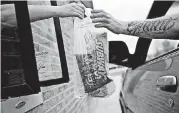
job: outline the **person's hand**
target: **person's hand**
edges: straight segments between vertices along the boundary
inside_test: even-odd
[[[61,17],[80,17],[78,18],[82,19],[84,18],[85,10],[85,6],[82,4],[72,3],[70,4],[64,5],[60,7],[60,11]]]
[[[118,21],[115,19],[109,14],[102,10],[92,10],[91,13],[91,18],[93,23],[95,23],[95,27],[97,28],[101,28],[102,27],[106,28],[116,34],[118,34],[122,33],[123,27],[124,27],[123,22]]]

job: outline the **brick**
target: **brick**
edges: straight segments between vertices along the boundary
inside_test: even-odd
[[[57,43],[53,43],[45,38],[40,36],[36,34],[33,34],[34,39],[33,37],[34,41],[34,42],[38,43],[49,48],[54,49],[57,51],[58,51],[58,48]]]
[[[75,94],[71,95],[65,99],[65,102],[67,105],[70,101],[71,100],[73,99],[74,95]]]
[[[74,101],[71,101],[69,105],[67,102],[68,106],[64,108],[65,104],[66,105],[65,101],[62,101],[53,108],[49,111],[46,113],[53,113],[51,112],[56,113],[59,111],[62,111],[59,113],[63,112],[67,112],[70,106],[73,105]],[[57,112],[54,112],[55,111]]]
[[[56,88],[63,87],[64,84],[55,84],[57,85],[53,85],[42,87],[41,86],[41,91],[44,92],[50,90],[52,90]]]
[[[64,0],[62,1],[58,0],[57,3],[59,6],[63,5],[68,4],[70,0]]]
[[[58,103],[62,100],[63,100],[63,99],[61,95],[62,95],[62,93],[56,96],[51,99],[47,100],[49,101],[44,102],[43,108],[43,112],[47,111],[49,109]]]
[[[48,28],[48,32],[49,34],[53,34],[52,29]]]
[[[50,89],[44,92],[43,93],[43,99],[46,100],[60,93],[63,92],[64,88],[63,89],[63,85],[60,86],[56,88]],[[62,98],[63,96],[64,98],[63,93],[61,94]]]
[[[47,33],[45,37],[50,40],[54,42],[55,42],[57,37],[53,37],[52,35],[48,34]]]
[[[46,0],[42,1],[43,0],[36,1],[28,0],[28,4],[31,5],[50,5],[50,1]]]
[[[45,36],[43,32],[43,30],[42,30],[37,26],[33,23],[31,23],[31,27],[32,31],[33,34],[37,34],[43,37]]]
[[[78,99],[74,97],[74,84],[75,76],[73,68],[73,48],[74,42],[73,44],[74,39],[73,32],[73,18],[68,17],[70,18],[60,18],[61,27],[65,49],[67,62],[68,66],[68,70],[70,77],[70,82],[68,83],[61,84],[44,87],[40,87],[43,95],[43,100],[44,100],[43,104],[29,111],[28,113],[86,113],[88,99],[87,98],[83,99]],[[60,59],[58,49],[57,39],[54,25],[53,18],[42,20],[35,22],[31,23],[31,25],[33,33],[34,46],[37,64],[38,68],[42,68],[38,71],[40,81],[52,79],[60,77],[62,77]],[[50,5],[50,0],[46,1],[46,0],[42,1],[31,1],[27,2],[30,4],[45,5]],[[66,0],[62,1],[57,1],[59,5],[63,5],[69,3],[69,0]]]
[[[60,64],[62,64],[60,62],[60,58],[58,57],[53,57],[49,55],[46,55],[49,53],[45,52],[47,53],[43,52],[40,54],[41,53],[37,54],[36,55],[36,60],[39,61],[43,61],[45,63]]]
[[[53,109],[45,113],[57,113],[57,109],[55,108],[53,108]]]
[[[39,72],[39,80],[42,81],[50,80],[62,78],[62,72]]]
[[[63,109],[60,113],[67,113],[66,110],[67,109]]]
[[[56,108],[58,112],[59,111],[60,111],[64,108],[65,104],[63,100],[62,102],[58,104]]]
[[[38,71],[40,72],[51,71],[62,72],[60,71],[61,69],[61,64],[53,64],[41,62],[44,63],[40,65],[42,65],[41,69],[40,67]],[[55,75],[54,74],[54,76],[55,76]]]
[[[39,20],[39,21],[34,22],[30,25],[32,25],[32,24],[37,26],[45,31],[45,29],[42,29],[47,27],[42,27],[45,25],[41,22],[43,22],[43,20]]]
[[[74,98],[74,99],[68,106],[69,110],[68,108],[68,113],[73,113],[73,110],[74,112],[76,108],[77,107],[73,106],[77,101],[78,100]]]
[[[42,29],[33,23],[31,25],[33,35],[36,34],[40,35],[40,36],[45,38],[53,42],[56,42],[56,37],[51,36],[53,35],[47,34],[49,33],[42,30],[44,29]],[[33,36],[33,38],[34,38],[34,37]]]
[[[54,29],[54,23],[53,18],[48,18],[50,19],[45,19],[44,22],[50,29]]]
[[[35,42],[34,43],[34,47],[36,54],[40,52],[43,52],[48,53],[46,55],[56,56],[59,57],[59,53],[58,52],[54,50],[41,45]]]

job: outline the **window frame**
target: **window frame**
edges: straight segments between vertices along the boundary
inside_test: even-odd
[[[56,35],[58,48],[59,52],[60,59],[61,65],[62,74],[62,78],[55,79],[43,81],[40,81],[40,86],[47,86],[59,84],[65,83],[69,82],[69,74],[68,69],[66,56],[65,51],[63,37],[61,28],[60,21],[59,17],[55,17],[53,18],[55,29]],[[52,6],[57,6],[57,1],[50,1]]]
[[[15,7],[16,16],[17,24],[18,27],[17,32],[19,36],[22,56],[22,65],[24,76],[25,83],[19,84],[18,85],[6,86],[2,87],[2,93],[1,91],[2,99],[4,99],[10,97],[15,97],[27,95],[32,94],[36,94],[40,92],[40,86],[39,81],[37,68],[35,54],[33,41],[32,37],[32,33],[31,29],[29,16],[27,2],[25,1],[17,1],[19,2],[14,1],[9,3],[13,3]],[[2,69],[1,73],[2,77],[4,74],[4,80],[9,78],[5,78],[5,71],[2,65]],[[11,76],[12,72],[7,72],[8,76]],[[2,55],[1,57],[3,57],[3,52]],[[3,78],[0,80],[3,81]]]
[[[153,39],[142,38],[144,37],[139,37],[137,42],[135,51],[134,53],[129,59],[130,67],[131,65],[132,69],[134,69],[142,65],[146,64],[146,60],[149,48],[151,44],[152,40]],[[158,17],[163,16],[167,13],[168,9],[170,8],[174,1],[154,1],[148,15],[147,19],[150,19]],[[161,55],[159,56],[157,57],[159,57],[163,56]],[[153,60],[152,58],[150,61]],[[161,8],[162,7],[164,8]]]
[[[62,77],[60,78],[50,80],[40,81],[39,80],[38,72],[34,46],[32,31],[30,22],[30,18],[28,10],[28,6],[27,1],[14,1],[12,2],[4,2],[4,4],[13,4],[15,5],[16,19],[17,19],[18,33],[20,39],[20,43],[22,51],[22,59],[24,74],[25,84],[16,85],[8,87],[4,86],[2,89],[1,96],[2,94],[2,99],[6,99],[10,97],[16,97],[28,95],[37,94],[40,92],[41,92],[40,87],[60,84],[69,82],[69,75],[66,57],[61,28],[60,21],[58,17],[54,17],[53,19],[55,28],[56,35],[60,61],[61,63]],[[51,1],[51,5],[53,5],[57,6],[57,2],[55,1]],[[4,70],[2,65],[2,69],[1,74],[4,75]],[[0,80],[2,81],[6,79],[4,78]]]

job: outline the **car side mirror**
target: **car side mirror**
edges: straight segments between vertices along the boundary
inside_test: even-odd
[[[111,63],[124,66],[131,67],[129,63],[129,57],[131,56],[129,52],[129,50],[125,42],[121,41],[109,41],[109,63]]]

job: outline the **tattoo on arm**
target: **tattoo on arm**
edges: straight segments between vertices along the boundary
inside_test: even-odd
[[[129,23],[127,29],[127,31],[130,32],[128,33],[136,36],[140,36],[143,32],[146,35],[161,34],[163,34],[170,29],[175,25],[175,20],[178,18],[174,18],[170,17],[171,18],[166,19],[151,21],[137,22],[139,21],[131,22]]]

